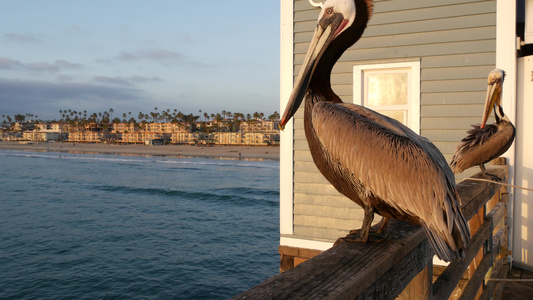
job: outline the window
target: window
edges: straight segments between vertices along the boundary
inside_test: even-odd
[[[365,106],[397,120],[408,126],[418,134],[420,130],[420,62],[408,62],[365,65],[354,66],[354,103]]]

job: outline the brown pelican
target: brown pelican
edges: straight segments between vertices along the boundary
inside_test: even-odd
[[[462,256],[470,238],[469,228],[461,211],[453,174],[439,150],[428,140],[418,135],[399,122],[362,106],[345,103],[333,92],[330,82],[331,70],[343,52],[360,38],[372,14],[373,5],[371,0],[328,0],[323,3],[315,33],[281,121],[281,129],[285,126],[305,97],[304,124],[306,136],[314,162],[325,178],[339,191],[364,209],[364,218],[358,241],[367,242],[374,213],[383,215],[381,231],[385,229],[389,217],[404,220],[423,227],[436,254],[442,259],[449,261]]]
[[[487,94],[485,104],[481,125],[472,125],[473,129],[469,130],[467,136],[463,138],[457,147],[451,161],[450,165],[454,173],[458,174],[471,167],[477,165],[481,168],[482,175],[486,175],[484,164],[501,155],[507,151],[513,142],[515,134],[515,128],[503,111],[501,104],[502,87],[505,73],[502,69],[494,69],[489,73]],[[488,118],[493,108],[494,108],[496,123],[485,126]]]

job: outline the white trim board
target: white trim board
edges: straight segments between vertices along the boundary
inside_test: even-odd
[[[329,249],[333,246],[333,242],[327,242],[312,240],[303,239],[297,238],[280,236],[280,245],[282,246],[286,246],[300,248],[310,249],[324,251]]]
[[[280,132],[280,229],[280,234],[293,234],[293,137],[294,119],[291,119],[286,126],[284,131]],[[280,0],[280,71],[280,114],[283,114],[292,90],[293,82],[293,67],[294,63],[293,58],[293,14],[294,4],[292,0]]]

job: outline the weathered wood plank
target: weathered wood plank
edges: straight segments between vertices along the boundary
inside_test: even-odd
[[[393,220],[389,226],[388,235],[384,241],[379,243],[341,243],[306,262],[292,269],[271,278],[250,290],[238,295],[233,299],[394,299],[404,288],[430,261],[434,255],[422,228],[398,221]],[[503,202],[496,205],[494,209],[487,215],[483,224],[472,238],[470,248],[467,252],[464,260],[452,262],[435,283],[433,295],[437,299],[447,299],[471,260],[477,253],[492,232],[492,225],[505,215],[507,205]],[[458,191],[464,202],[465,218],[470,219],[499,188],[495,184],[480,182],[463,182],[458,185]],[[488,166],[489,172],[504,177],[507,171],[507,166]]]
[[[433,295],[434,299],[448,299],[460,279],[462,274],[466,271],[469,262],[476,256],[478,251],[481,247],[490,233],[491,227],[489,223],[484,223],[479,229],[478,231],[471,240],[470,247],[466,254],[464,259],[451,262],[444,272],[437,278],[433,285]]]
[[[500,281],[489,281],[486,285],[484,290],[482,294],[478,300],[484,300],[495,299],[499,300],[502,296],[498,297],[496,295],[499,289],[503,289],[505,283],[504,281],[498,282]],[[507,271],[504,263],[504,259],[500,259],[495,263],[490,279],[506,279],[507,275]]]
[[[486,274],[491,266],[492,261],[491,254],[489,254],[484,256],[482,260],[475,270],[474,275],[470,279],[459,299],[460,300],[467,300],[474,299],[479,292],[479,290],[483,282],[485,274]]]
[[[405,299],[408,300],[421,299],[425,300],[431,298],[431,287],[433,275],[433,265],[431,260],[424,270],[417,275],[402,292],[397,298],[396,300],[401,300]]]
[[[462,210],[465,218],[469,219],[478,211],[482,208],[486,201],[488,199],[499,190],[500,186],[486,182],[476,182],[472,185],[473,181],[465,181],[458,187],[458,191],[461,195],[461,199],[465,199],[466,203],[462,203]],[[502,178],[506,178],[507,170],[507,166],[488,166],[487,171],[492,174],[494,174]],[[480,178],[482,174],[478,173],[472,177],[474,178]],[[472,189],[461,189],[468,186],[476,186]],[[468,194],[463,196],[460,192],[467,193],[472,193],[470,198]],[[475,196],[473,195],[474,191],[479,192]]]
[[[468,267],[468,263],[464,262],[470,262],[477,255],[478,251],[483,245],[491,233],[492,235],[493,221],[503,216],[505,205],[496,207],[485,217],[485,221],[472,238],[470,242],[470,249],[467,251],[463,260],[458,260],[450,263],[449,265],[433,284],[433,293],[434,299],[448,299],[448,298],[459,281],[462,275]],[[465,213],[465,218],[469,219],[474,215],[469,212],[470,216],[468,218]],[[491,198],[490,194],[485,200]]]
[[[350,299],[358,298],[363,299],[394,299],[410,281],[409,274],[417,275],[428,263],[434,253],[426,239],[422,228],[398,221],[391,221],[390,226],[390,234],[384,242],[363,244],[357,243],[343,243],[300,265],[268,280],[250,290],[238,295],[234,299]]]

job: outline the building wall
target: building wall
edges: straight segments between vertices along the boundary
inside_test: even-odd
[[[421,100],[420,115],[421,135],[430,138],[449,160],[457,144],[472,124],[479,123],[486,89],[486,79],[489,72],[496,66],[496,1],[440,0],[429,1],[407,0],[374,1],[374,14],[362,38],[340,58],[332,73],[333,90],[346,102],[353,102],[353,66],[359,64],[385,63],[407,61],[420,61],[421,68],[420,81]],[[289,236],[299,238],[330,242],[346,234],[348,230],[360,227],[363,216],[361,209],[336,191],[317,170],[309,153],[303,127],[303,104],[294,119],[293,143],[293,233]],[[307,0],[294,1],[294,76],[297,75],[316,25],[319,9],[312,7]]]

